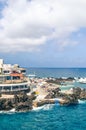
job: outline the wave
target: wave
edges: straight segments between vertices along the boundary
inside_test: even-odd
[[[78,100],[79,104],[85,104],[86,102],[86,100]]]
[[[38,107],[32,107],[34,108],[30,111],[34,111],[47,110],[51,110],[54,106],[58,106],[60,104],[56,103],[54,104],[48,104]],[[14,108],[8,111],[0,111],[0,114],[9,114],[18,113],[22,113],[14,110],[16,109]],[[86,104],[86,100],[79,100],[81,99],[78,100],[79,104]]]
[[[3,114],[1,113],[6,114],[12,114],[16,112],[14,107],[13,109],[12,109],[8,111],[0,111],[0,114]]]
[[[46,110],[48,110],[52,109],[55,104],[48,104],[38,107],[33,107],[33,111]]]
[[[44,110],[48,110],[52,109],[55,104],[48,104],[38,107],[32,107],[34,108],[30,111],[37,111]],[[0,111],[0,114],[8,114],[21,113],[21,111],[19,112],[14,110],[16,109],[14,108],[8,111]],[[23,111],[22,110],[22,112],[23,112]]]

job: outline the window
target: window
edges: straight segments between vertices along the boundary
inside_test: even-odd
[[[21,73],[26,73],[26,70],[21,70]]]
[[[0,87],[0,90],[2,90],[2,87]]]
[[[7,78],[6,76],[7,80],[11,80],[11,76],[7,76]]]
[[[11,72],[9,70],[5,70],[3,71],[5,74]]]
[[[23,86],[26,88],[27,88],[27,85]]]
[[[21,85],[20,88],[24,88],[24,85]]]
[[[18,86],[13,86],[12,89],[18,89],[20,87]]]
[[[9,86],[5,86],[4,85],[3,90],[11,90],[11,87]]]

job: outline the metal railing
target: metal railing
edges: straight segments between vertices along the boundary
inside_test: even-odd
[[[14,80],[8,80],[0,81],[0,84],[11,84],[16,83],[14,84],[21,83],[27,82],[27,80],[25,79],[20,80],[22,79],[20,79],[16,80],[18,79]]]

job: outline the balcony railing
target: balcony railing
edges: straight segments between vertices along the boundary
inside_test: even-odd
[[[0,81],[0,84],[11,84],[15,83],[15,84],[19,83],[23,83],[28,81],[25,79],[19,80],[21,79],[17,80],[8,80]]]

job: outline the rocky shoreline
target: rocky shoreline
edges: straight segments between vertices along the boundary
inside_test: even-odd
[[[33,107],[38,107],[42,106],[46,104],[55,104],[55,103],[57,100],[59,104],[62,105],[74,105],[78,104],[78,99],[82,100],[86,100],[86,89],[83,89],[78,87],[76,88],[72,88],[71,90],[71,94],[66,93],[62,93],[60,89],[60,88],[51,89],[51,90],[43,99],[39,100],[37,100],[37,96],[35,92],[34,92],[29,95],[25,92],[22,92],[18,94],[14,94],[13,96],[15,97],[12,98],[0,98],[0,111],[8,111],[14,108],[16,112],[17,111],[29,111],[33,109]]]

